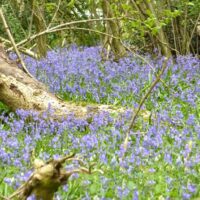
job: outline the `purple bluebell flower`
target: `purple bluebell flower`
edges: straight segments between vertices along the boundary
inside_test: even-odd
[[[133,195],[133,199],[131,200],[139,200],[139,191],[136,189],[135,188]]]
[[[182,198],[185,200],[190,199],[191,198],[191,194],[185,192],[184,194],[183,192]]]
[[[193,177],[199,175],[198,166],[200,161],[199,150],[200,128],[198,122],[199,86],[199,59],[189,56],[178,56],[175,64],[168,62],[168,68],[162,78],[170,88],[169,95],[162,83],[158,84],[143,107],[141,113],[148,109],[152,114],[151,119],[147,120],[138,115],[136,125],[131,131],[126,154],[123,148],[125,133],[129,126],[133,111],[130,109],[116,116],[105,112],[100,113],[94,116],[91,123],[84,119],[75,119],[73,114],[59,121],[54,121],[49,118],[54,112],[49,104],[49,110],[40,118],[36,112],[19,110],[6,116],[0,116],[0,169],[9,171],[3,183],[18,186],[28,178],[26,173],[30,167],[30,162],[33,158],[30,152],[35,152],[35,156],[45,161],[51,158],[56,158],[75,151],[85,161],[86,165],[92,162],[97,162],[97,169],[100,165],[104,174],[92,174],[87,180],[81,175],[73,180],[84,184],[77,189],[81,199],[93,199],[90,189],[91,184],[98,184],[98,194],[95,194],[95,198],[108,199],[120,198],[125,199],[139,199],[139,191],[141,196],[150,196],[144,186],[150,184],[152,197],[155,193],[154,186],[162,180],[163,176],[166,181],[166,196],[170,196],[172,191],[181,199],[190,199],[197,190],[196,182]],[[101,55],[101,47],[83,47],[71,46],[71,47],[48,51],[46,59],[36,60],[26,57],[25,61],[31,73],[48,86],[52,92],[60,94],[65,100],[94,102],[105,104],[113,104],[129,108],[137,108],[142,97],[151,83],[156,77],[154,72],[162,67],[163,58],[152,59],[150,55],[145,56],[152,67],[132,55],[117,61],[111,60],[102,62]],[[64,197],[65,193],[70,197],[73,184],[69,184],[64,192],[59,192],[57,198]],[[127,180],[134,180],[137,189],[126,188],[126,184],[122,186],[122,179],[126,183]],[[80,166],[78,162],[71,162],[66,164],[66,170],[71,170]],[[181,182],[178,175],[180,169],[182,174],[181,178],[184,186],[181,193],[181,186],[174,184]],[[147,173],[153,176],[146,180]],[[106,195],[112,196],[107,198]]]

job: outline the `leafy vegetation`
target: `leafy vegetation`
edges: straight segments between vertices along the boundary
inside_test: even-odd
[[[79,45],[89,46],[93,46],[101,44],[110,52],[110,48],[116,54],[116,58],[124,55],[124,45],[134,49],[146,52],[152,52],[155,48],[164,55],[186,55],[190,53],[199,55],[199,35],[198,30],[200,17],[199,12],[200,8],[200,4],[199,0],[181,0],[173,1],[169,0],[163,1],[143,0],[145,1],[135,0],[128,1],[122,0],[101,0],[97,1],[91,0],[69,0],[65,1],[57,0],[40,0],[10,0],[6,1],[0,1],[3,10],[16,42],[19,42],[43,31],[61,24],[68,22],[86,20],[80,23],[63,26],[47,34],[36,37],[34,40],[27,40],[23,46],[27,48],[34,47],[35,51],[45,57],[47,49],[75,43]],[[3,39],[7,38],[4,28],[0,26],[1,41],[5,42],[6,46],[10,47],[10,44]],[[113,20],[105,20],[105,18],[113,18]]]
[[[65,154],[76,153],[76,157],[84,161],[83,166],[89,166],[96,162],[96,168],[105,172],[88,175],[73,175],[66,186],[60,189],[57,193],[56,199],[107,199],[145,199],[191,199],[200,198],[199,174],[200,156],[200,97],[199,93],[200,77],[199,45],[200,41],[200,0],[178,0],[174,1],[146,0],[108,0],[39,0],[0,0],[1,19],[0,24],[0,46],[4,45],[8,51],[12,51],[13,46],[23,53],[24,60],[31,74],[46,85],[50,90],[66,101],[84,105],[107,104],[125,109],[124,113],[114,113],[103,112],[96,114],[94,118],[82,119],[75,118],[73,113],[66,119],[58,121],[53,121],[51,115],[54,111],[49,104],[49,110],[40,117],[33,111],[16,110],[13,114],[6,105],[0,103],[0,196],[8,196],[28,178],[33,170],[32,165],[35,158],[45,160],[64,156]],[[134,126],[131,131],[126,152],[123,146],[127,130],[130,125],[131,117],[146,92],[161,70],[164,57],[170,58],[167,63],[167,69],[149,97],[145,102]],[[80,167],[81,163],[74,161],[67,164],[66,169]],[[12,34],[8,35],[8,29]]]
[[[153,58],[149,55],[145,55],[146,63],[131,55],[121,59],[117,62],[111,59],[107,61],[102,60],[101,55],[102,49],[98,47],[73,47],[49,51],[46,58],[38,61],[28,57],[25,60],[30,72],[49,86],[50,90],[58,94],[66,100],[77,101],[83,101],[91,103],[113,104],[129,108],[125,113],[116,115],[103,112],[95,116],[93,120],[75,119],[72,114],[65,120],[58,122],[50,120],[51,108],[40,120],[35,112],[19,110],[15,113],[1,114],[0,122],[0,195],[9,196],[30,174],[32,161],[35,157],[46,160],[73,152],[77,153],[77,157],[84,158],[86,166],[95,161],[97,167],[105,173],[98,173],[90,175],[74,175],[69,181],[67,186],[58,191],[56,199],[191,199],[200,196],[199,179],[200,125],[199,76],[200,72],[199,59],[191,56],[178,56],[176,60],[167,62],[168,67],[159,84],[154,90],[150,98],[146,101],[142,112],[148,111],[152,113],[146,117],[140,116],[130,135],[127,152],[124,152],[122,146],[132,113],[131,108],[137,107],[140,100],[152,81],[156,76],[154,72],[159,70],[163,61],[162,57]],[[80,166],[77,162],[67,164],[68,168]]]

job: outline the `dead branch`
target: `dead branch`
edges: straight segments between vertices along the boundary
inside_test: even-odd
[[[0,36],[0,41],[4,43],[8,43],[10,44],[12,43],[8,40]]]
[[[102,112],[117,113],[123,113],[126,109],[122,107],[120,108],[110,105],[91,105],[85,106],[77,105],[76,103],[66,102],[59,99],[56,96],[49,92],[47,88],[43,84],[36,80],[31,78],[27,74],[17,67],[17,65],[11,62],[4,51],[3,47],[0,46],[0,64],[1,62],[0,69],[0,101],[4,102],[13,112],[17,109],[32,110],[36,111],[40,116],[48,110],[50,103],[53,111],[51,118],[58,120],[66,117],[73,113],[76,118],[83,118],[87,119],[97,114]]]
[[[124,46],[126,50],[130,52],[135,56],[137,57],[145,63],[151,68],[153,72],[157,79],[158,75],[153,66],[148,62],[146,58],[138,54],[133,51],[121,41],[122,45]],[[164,82],[164,81],[160,76],[160,83],[161,81],[163,85],[167,90],[173,92],[171,93],[175,93],[176,92],[172,89],[174,88],[172,88]]]
[[[71,154],[71,155],[60,158],[56,160],[52,159],[48,161],[45,163],[44,161],[36,159],[34,163],[34,170],[33,172],[25,183],[20,186],[14,193],[7,198],[5,197],[1,197],[1,198],[9,200],[14,199],[14,198],[20,200],[25,200],[30,196],[35,194],[36,200],[53,200],[55,192],[57,191],[59,187],[66,184],[70,176],[75,173],[81,173],[92,174],[96,172],[103,173],[101,170],[91,170],[94,166],[94,164],[90,165],[88,168],[84,167],[79,167],[79,168],[67,171],[64,169],[63,165],[66,161],[71,160],[76,160],[75,155],[76,154]]]
[[[195,24],[192,31],[190,36],[189,41],[187,44],[187,50],[189,53],[189,48],[191,44],[192,39],[196,29],[197,29],[198,25],[200,22],[199,23],[200,18],[200,14],[199,14],[195,22]],[[200,36],[200,33],[199,34]]]
[[[29,72],[27,69],[25,64],[16,45],[13,37],[11,33],[5,18],[3,12],[2,8],[0,8],[0,16],[2,20],[4,27],[10,40],[17,55],[22,66],[24,71],[31,77],[33,78],[33,77]]]
[[[58,25],[50,28],[38,33],[31,36],[27,38],[16,44],[17,47],[22,45],[35,39],[40,36],[50,33],[55,32],[57,32],[58,29],[68,26],[78,24],[90,22],[99,21],[108,21],[124,19],[124,17],[117,18],[115,17],[113,18],[108,18],[94,19],[80,20],[76,21],[68,22],[61,24]],[[14,48],[12,47],[7,50],[10,51]]]
[[[24,54],[29,56],[35,59],[38,59],[39,58],[38,54],[34,52],[29,49],[22,47],[18,47],[18,50]],[[0,40],[3,44],[4,42],[6,47],[6,44],[11,44],[12,46],[12,43],[8,40],[2,37],[0,37]]]
[[[92,32],[103,35],[107,36],[120,40],[120,37],[117,37],[107,33],[103,32],[93,29],[87,28],[73,27],[64,27],[62,28],[53,30],[53,32],[59,32],[57,31],[68,30],[81,30],[85,31]],[[51,33],[52,33],[52,32],[48,32]]]
[[[128,151],[127,150],[128,145],[128,141],[130,134],[131,130],[134,125],[140,111],[145,101],[150,95],[152,91],[160,80],[162,75],[163,75],[164,72],[167,67],[167,64],[168,58],[165,58],[164,62],[163,63],[162,68],[160,72],[154,81],[151,85],[149,89],[146,93],[141,100],[137,109],[133,115],[128,129],[126,133],[126,136],[123,144],[124,152]]]
[[[52,18],[48,26],[48,28],[50,28],[53,22],[54,21],[57,14],[60,8],[61,0],[59,0],[58,5],[57,4],[56,9]]]

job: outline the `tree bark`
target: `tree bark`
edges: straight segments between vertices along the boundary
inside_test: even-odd
[[[162,26],[161,28],[160,23],[156,14],[154,7],[154,2],[151,0],[149,1],[145,1],[146,4],[148,8],[151,12],[155,18],[155,25],[158,27],[160,27],[160,30],[158,32],[158,37],[160,45],[160,46],[162,50],[163,55],[169,58],[170,57],[172,56],[171,51],[169,47],[170,47],[170,45],[168,41],[166,36],[165,35],[165,31],[164,33]]]
[[[55,118],[61,118],[62,116],[66,116],[70,114],[74,113],[76,117],[83,117],[87,112],[86,108],[82,107],[74,108],[65,103],[59,99],[54,95],[50,93],[44,85],[36,80],[30,77],[24,72],[14,64],[10,62],[1,56],[0,59],[0,100],[5,104],[13,111],[18,109],[33,110],[37,111],[41,114],[48,110],[49,106],[54,110]]]
[[[30,2],[32,6],[31,9],[33,12],[33,22],[35,26],[37,33],[41,32],[42,31],[46,30],[46,26],[44,16],[45,2],[44,0],[40,1],[31,0]],[[37,38],[37,52],[40,57],[45,57],[47,52],[47,39],[46,35],[42,35]]]
[[[7,198],[3,196],[3,199],[7,199],[26,200],[29,196],[34,195],[36,200],[54,200],[54,196],[59,187],[63,186],[63,185],[67,184],[69,177],[75,173],[83,173],[88,174],[99,173],[103,174],[103,171],[99,169],[94,169],[94,164],[90,165],[89,166],[88,168],[84,167],[81,167],[70,170],[65,170],[63,164],[67,161],[71,161],[75,160],[80,162],[84,162],[83,161],[79,159],[74,157],[76,155],[74,154],[70,154],[72,155],[62,157],[55,160],[53,159],[48,160],[47,162],[37,159],[34,160],[33,165],[34,170],[33,172],[29,177],[27,181],[23,184],[12,194]],[[0,198],[1,200],[1,195]]]
[[[108,55],[112,49],[115,55],[115,59],[117,60],[121,57],[123,57],[126,53],[126,51],[124,47],[121,43],[119,39],[114,38],[107,36],[105,36],[104,42],[104,46],[107,50]],[[106,33],[114,36],[120,38],[120,34],[119,25],[116,21],[106,21],[105,23]],[[104,16],[104,17],[111,18],[113,17],[113,14],[110,3],[108,0],[103,0],[102,3],[102,8]]]
[[[124,112],[126,108],[116,108],[110,105],[95,105],[81,106],[74,103],[69,103],[64,101],[60,99],[55,95],[49,92],[46,86],[34,78],[32,78],[18,67],[17,64],[9,60],[3,48],[0,43],[0,101],[9,107],[12,111],[16,111],[17,109],[32,110],[37,111],[41,116],[44,112],[48,111],[49,107],[54,111],[52,118],[59,119],[65,118],[73,113],[76,118],[86,118],[91,117],[96,114],[100,112],[105,111],[111,113],[113,112],[117,113]]]

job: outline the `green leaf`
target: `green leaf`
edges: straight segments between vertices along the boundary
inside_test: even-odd
[[[131,8],[131,6],[127,4],[122,4],[122,8],[127,11],[129,11]]]
[[[193,6],[196,5],[192,2],[188,2],[187,5],[189,6]]]
[[[90,188],[91,189],[89,189],[91,194],[97,194],[97,192],[99,189],[100,188],[98,184],[92,184]]]
[[[75,2],[75,0],[71,0],[67,5],[67,7],[71,7],[70,8],[74,6]]]
[[[114,194],[113,190],[109,188],[106,192],[105,197],[110,198],[111,198],[115,195]]]
[[[131,181],[128,181],[127,187],[129,188],[127,189],[133,190],[135,187],[135,182]]]

